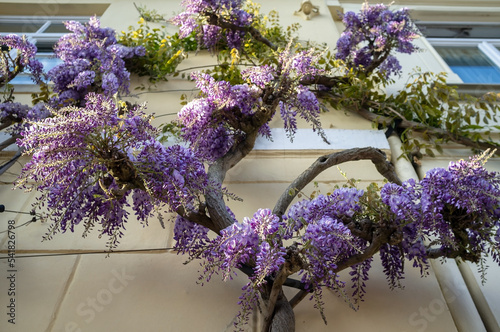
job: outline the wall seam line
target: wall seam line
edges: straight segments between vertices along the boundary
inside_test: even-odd
[[[71,272],[67,279],[62,292],[55,306],[54,310],[52,314],[51,320],[45,331],[46,332],[51,332],[54,326],[59,314],[59,312],[64,301],[66,297],[68,291],[73,282],[76,272],[78,266],[80,262],[81,256],[80,254],[76,259]]]

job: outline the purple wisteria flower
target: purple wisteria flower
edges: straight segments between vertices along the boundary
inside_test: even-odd
[[[177,242],[176,247],[180,253],[188,253],[191,258],[202,258],[203,273],[199,280],[208,282],[214,274],[221,274],[223,280],[232,279],[236,269],[254,264],[253,272],[249,277],[250,281],[243,288],[243,293],[240,298],[241,310],[237,318],[236,325],[238,326],[245,321],[258,300],[258,291],[267,282],[267,277],[274,277],[285,261],[286,250],[281,241],[287,239],[290,232],[286,230],[286,224],[282,221],[268,209],[260,209],[250,218],[244,218],[242,223],[235,223],[221,231],[219,236],[211,240],[207,235],[208,229],[179,217],[177,218],[174,233],[174,238]]]
[[[73,21],[65,22],[66,28],[73,32],[62,37],[55,46],[55,54],[64,62],[49,71],[49,75],[54,84],[54,91],[60,95],[52,101],[53,107],[59,107],[70,105],[84,106],[86,93],[97,92],[109,96],[119,93],[128,93],[130,73],[126,70],[124,60],[131,57],[144,55],[145,50],[142,46],[136,47],[128,47],[118,44],[116,38],[114,30],[110,28],[101,28],[99,20],[93,16],[86,25]]]
[[[26,125],[27,127],[26,121],[35,121],[43,119],[50,115],[50,112],[45,104],[46,103],[38,103],[32,107],[16,102],[10,102],[0,103],[0,122],[4,123],[11,122],[12,124],[6,131],[12,135],[20,135],[23,130],[24,132]]]
[[[370,66],[377,66],[379,71],[383,72],[387,76],[401,74],[401,67],[398,60],[393,56],[388,55],[394,50],[403,53],[410,54],[419,49],[413,44],[413,40],[419,37],[419,33],[412,22],[407,8],[400,9],[396,11],[389,10],[389,6],[379,4],[371,6],[366,2],[362,6],[360,13],[348,12],[343,15],[343,21],[345,29],[337,42],[337,52],[336,57],[346,62],[348,66],[365,69]]]
[[[12,50],[16,50],[16,54],[9,57],[1,57],[0,64],[0,85],[7,83],[12,79],[20,72],[27,70],[32,80],[36,83],[40,83],[46,79],[45,73],[43,71],[43,65],[36,58],[37,49],[35,45],[27,40],[25,36],[20,36],[12,34],[0,36],[0,46],[2,46],[2,52],[11,52]],[[7,49],[4,51],[4,45]],[[13,62],[9,61],[11,58]]]
[[[179,32],[180,37],[184,38],[190,35],[193,31],[197,31],[202,45],[208,49],[212,49],[221,41],[225,41],[230,49],[240,49],[246,32],[237,29],[223,28],[215,24],[212,20],[216,20],[222,22],[226,25],[232,25],[238,28],[250,26],[253,19],[251,15],[241,8],[245,1],[239,0],[217,0],[213,1],[197,0],[183,0],[181,5],[185,8],[183,12],[171,19],[172,23],[180,27]]]
[[[365,191],[352,188],[339,188],[329,195],[319,195],[315,198],[311,200],[303,200],[296,203],[290,207],[287,217],[290,223],[293,223],[292,228],[295,231],[299,231],[311,223],[318,221],[325,217],[340,220],[353,217],[355,213],[360,212],[361,208],[359,201],[364,192]]]
[[[202,158],[209,161],[213,161],[225,155],[231,148],[245,137],[246,133],[242,125],[251,122],[251,118],[260,110],[268,106],[263,99],[265,95],[273,94],[272,98],[277,100],[280,114],[284,121],[285,129],[292,139],[297,127],[296,117],[300,117],[311,123],[313,128],[326,140],[319,121],[320,103],[314,94],[304,86],[298,83],[301,79],[310,79],[324,72],[312,65],[317,62],[319,55],[312,50],[292,55],[288,49],[281,53],[278,64],[274,66],[269,65],[247,68],[241,73],[247,83],[232,85],[226,81],[217,81],[208,74],[196,73],[192,74],[192,78],[196,80],[196,85],[201,91],[202,97],[195,99],[183,107],[179,113],[179,117],[183,126],[182,136],[198,154]],[[266,137],[270,137],[270,130],[267,122],[258,129],[260,134]]]
[[[140,221],[146,222],[153,212],[160,209],[174,211],[182,206],[187,208],[199,201],[199,195],[208,187],[204,166],[190,150],[176,145],[166,148],[157,141],[158,130],[150,124],[151,117],[144,114],[143,107],[137,106],[127,109],[120,108],[110,97],[89,93],[85,107],[71,107],[52,110],[52,117],[30,123],[30,127],[23,132],[18,144],[34,157],[24,166],[18,185],[27,188],[33,188],[41,192],[38,202],[48,208],[46,219],[53,222],[48,237],[59,231],[73,230],[76,225],[83,223],[87,232],[95,225],[101,225],[101,233],[111,236],[110,249],[121,236],[128,213],[125,209],[130,205]]]
[[[245,134],[239,127],[239,123],[243,118],[251,116],[254,112],[254,107],[258,105],[261,91],[246,84],[233,86],[226,81],[216,81],[209,74],[192,74],[197,83],[197,87],[200,88],[204,97],[193,100],[181,109],[178,115],[183,126],[182,133],[183,138],[190,143],[194,151],[205,160],[212,161],[226,154],[233,145]],[[226,118],[227,122],[221,121]]]
[[[409,181],[400,186],[393,184],[387,184],[381,191],[382,200],[394,214],[394,222],[402,227],[403,236],[402,249],[409,259],[414,259],[414,264],[424,270],[427,263],[426,250],[422,240],[429,240],[440,250],[445,253],[453,252],[465,259],[473,261],[478,261],[484,252],[490,253],[499,264],[498,255],[499,245],[496,239],[496,230],[500,225],[500,176],[496,173],[487,171],[483,166],[487,156],[483,154],[468,161],[460,161],[456,163],[450,163],[448,169],[438,168],[430,170],[421,182]]]

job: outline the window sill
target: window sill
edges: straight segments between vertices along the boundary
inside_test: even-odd
[[[463,93],[465,93],[474,96],[480,96],[485,94],[486,93],[491,92],[500,93],[500,84],[493,84],[471,83],[456,83],[454,84],[449,84],[457,87],[458,92]]]

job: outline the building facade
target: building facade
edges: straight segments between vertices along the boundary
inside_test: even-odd
[[[196,261],[184,266],[185,258],[170,251],[174,244],[172,222],[163,229],[159,222],[151,221],[146,228],[130,219],[124,238],[116,251],[108,257],[102,253],[107,239],[90,236],[83,239],[80,232],[56,235],[53,240],[40,242],[48,227],[38,222],[17,228],[15,233],[16,269],[9,268],[6,258],[9,243],[7,233],[0,233],[0,304],[1,308],[0,331],[231,331],[238,308],[237,301],[246,279],[244,274],[227,283],[215,278],[203,286],[197,285],[199,265]],[[500,331],[500,291],[496,285],[500,268],[490,264],[487,283],[482,284],[474,266],[449,260],[444,264],[435,261],[427,278],[420,278],[420,271],[408,267],[403,289],[390,291],[379,263],[370,273],[365,300],[356,313],[334,292],[324,294],[326,326],[312,301],[304,300],[295,309],[297,331]],[[451,144],[436,158],[425,157],[417,168],[403,158],[397,158],[401,153],[401,140],[396,136],[386,138],[383,131],[374,130],[370,122],[354,114],[332,110],[322,115],[321,121],[332,144],[326,145],[312,133],[308,124],[300,122],[297,137],[292,144],[280,128],[280,120],[272,122],[274,141],[259,140],[252,153],[227,174],[226,183],[228,190],[245,200],[228,203],[240,221],[262,207],[270,208],[290,182],[321,155],[353,147],[373,146],[384,151],[392,161],[401,179],[422,178],[426,171],[434,167],[444,167],[451,161],[472,155],[469,149]],[[458,85],[460,90],[475,94],[497,89],[500,82],[500,4],[496,0],[466,1],[397,0],[393,6],[412,8],[412,16],[427,37],[416,40],[422,51],[411,55],[398,56],[405,72],[389,90],[396,91],[405,85],[413,67],[420,67],[422,71],[447,72],[451,84]],[[13,2],[1,0],[0,5],[0,33],[15,32],[27,33],[37,44],[47,65],[51,66],[50,45],[63,33],[60,21],[98,15],[102,25],[121,31],[138,23],[139,15],[133,2],[124,0],[34,1],[20,0]],[[308,20],[293,13],[301,7],[301,1],[274,0],[262,2],[262,12],[278,10],[282,26],[300,22],[300,39],[326,42],[332,50],[343,29],[338,12],[359,11],[362,1],[312,0],[320,13]],[[147,111],[155,114],[157,125],[173,120],[180,107],[180,94],[194,95],[192,82],[177,77],[146,91],[133,90],[147,80],[133,76],[130,101],[147,103]],[[29,211],[36,194],[11,190],[12,184],[26,158],[22,158],[1,175],[0,202],[10,211]],[[361,185],[384,180],[370,162],[358,161],[339,166],[349,177],[360,179]],[[169,17],[180,11],[180,0],[148,0],[139,3]],[[317,178],[319,189],[324,191],[346,181],[337,169],[333,169]],[[215,64],[216,59],[208,53],[200,52],[183,61],[179,69]],[[15,83],[16,101],[30,103],[35,87],[21,78]],[[13,220],[18,226],[29,220],[29,215],[5,212],[1,215],[0,232]],[[12,273],[15,287],[15,324],[8,322],[11,280]],[[9,161],[18,150],[14,145],[1,153],[2,163]],[[255,314],[247,329],[258,331],[260,316]],[[490,169],[500,171],[500,160],[495,158],[487,164]],[[295,290],[289,289],[286,294],[292,297]],[[305,192],[318,189],[309,186]]]

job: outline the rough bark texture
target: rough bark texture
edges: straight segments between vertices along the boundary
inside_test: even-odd
[[[421,123],[404,119],[399,119],[402,120],[398,122],[397,127],[403,129],[410,129],[418,132],[430,134],[440,138],[444,138],[450,141],[476,149],[483,150],[496,150],[495,154],[500,156],[500,150],[498,145],[486,142],[481,142],[475,141],[467,137],[450,133],[449,131],[439,128],[432,127]],[[351,110],[364,118],[379,124],[383,124],[385,125],[393,122],[393,118],[375,114],[366,109]]]
[[[275,306],[274,313],[270,326],[268,330],[262,332],[291,332],[295,331],[295,318],[292,306],[290,304],[287,299],[282,292],[279,296]]]
[[[317,176],[322,172],[331,167],[348,161],[365,160],[371,160],[375,165],[380,174],[387,178],[389,181],[400,184],[401,182],[397,176],[392,165],[387,160],[385,153],[380,150],[369,147],[367,148],[356,148],[334,153],[320,157],[306,170],[294,180],[282,194],[274,208],[273,213],[279,216],[283,215],[290,204],[298,193]]]
[[[1,143],[0,144],[0,151],[2,151],[11,145],[15,143],[16,143],[17,139],[22,137],[20,135],[16,135],[7,139]]]

